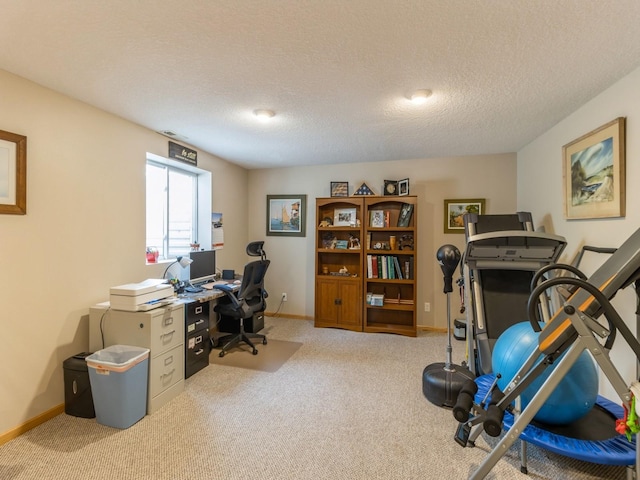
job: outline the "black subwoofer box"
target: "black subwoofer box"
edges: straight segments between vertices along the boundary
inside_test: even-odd
[[[256,333],[264,328],[264,312],[254,314],[253,317],[243,320],[245,332]],[[230,317],[223,315],[222,314],[218,326],[218,332],[239,333],[239,321]]]

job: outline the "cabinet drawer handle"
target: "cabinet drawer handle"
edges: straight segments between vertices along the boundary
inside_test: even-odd
[[[164,365],[167,366],[172,364],[173,362],[173,355],[169,357],[167,357],[164,361]]]
[[[161,376],[161,379],[172,376],[175,371],[175,368],[170,371],[171,372],[165,373],[164,372]]]
[[[164,324],[165,326],[169,326],[169,325],[173,324],[173,317],[169,317],[164,320]]]
[[[199,325],[205,322],[205,320],[203,319],[201,319],[197,321],[196,324],[197,325]]]
[[[204,349],[200,349],[197,351],[193,353],[197,356],[203,353],[204,351]]]
[[[162,333],[161,338],[163,338],[168,336],[172,336],[175,332],[175,329],[163,334]]]
[[[197,306],[195,309],[195,314],[199,314],[202,313],[203,309],[203,307],[201,306]]]

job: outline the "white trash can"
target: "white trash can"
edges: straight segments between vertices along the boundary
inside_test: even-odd
[[[103,425],[123,429],[130,427],[145,416],[147,403],[148,359],[150,350],[146,348],[124,345],[113,345],[86,357],[97,422]]]

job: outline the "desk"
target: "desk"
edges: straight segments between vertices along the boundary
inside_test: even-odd
[[[152,413],[165,403],[184,390],[184,379],[207,366],[210,349],[210,334],[217,330],[216,315],[213,310],[219,298],[226,295],[218,289],[209,290],[205,289],[200,293],[180,294],[172,304],[144,312],[134,312],[111,309],[108,301],[90,308],[89,331],[89,351],[94,352],[111,345],[120,344],[138,346],[150,349],[148,396],[147,413]]]
[[[185,304],[185,379],[189,377],[207,366],[212,344],[217,346],[221,338],[226,336],[234,330],[224,334],[218,329],[218,315],[213,311],[219,299],[227,295],[223,292],[214,288],[210,290],[206,289],[201,292],[179,294],[177,302]],[[231,284],[235,292],[240,289],[240,284]]]

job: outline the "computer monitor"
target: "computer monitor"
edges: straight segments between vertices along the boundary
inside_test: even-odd
[[[189,255],[192,261],[190,265],[190,274],[189,278],[192,285],[196,285],[208,282],[214,280],[216,269],[216,263],[215,250],[204,250],[191,252]]]

